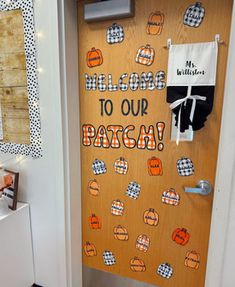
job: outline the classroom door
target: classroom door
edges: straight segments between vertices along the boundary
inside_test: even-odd
[[[135,0],[135,17],[126,19],[87,24],[83,19],[83,0],[78,4],[79,22],[79,48],[81,132],[82,197],[83,247],[83,262],[86,266],[164,287],[204,287],[213,200],[213,192],[206,196],[195,194],[185,193],[184,187],[194,187],[200,179],[207,180],[214,186],[217,159],[225,80],[232,7],[233,0],[205,0],[200,4],[185,0],[150,0],[146,1]],[[170,139],[172,113],[166,100],[166,83],[168,52],[166,48],[167,39],[171,38],[173,43],[192,43],[213,41],[216,34],[220,34],[221,40],[225,42],[219,46],[217,77],[213,111],[206,122],[205,127],[194,133],[194,142],[183,142],[178,145]],[[190,6],[189,13],[203,13],[202,21],[197,28],[184,24],[184,15]],[[176,166],[181,158],[191,159],[194,171],[190,170],[190,176],[181,176]],[[154,82],[149,81],[150,71],[154,77]],[[140,52],[146,56],[141,59],[137,57]]]

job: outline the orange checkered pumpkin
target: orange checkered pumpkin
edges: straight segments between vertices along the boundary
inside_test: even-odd
[[[124,203],[122,202],[118,199],[116,201],[115,199],[112,203],[111,208],[111,213],[116,216],[122,216],[124,212]]]
[[[163,192],[162,197],[162,203],[173,206],[178,206],[180,202],[180,195],[174,190],[176,189],[171,188],[168,190]]]
[[[184,246],[187,244],[190,238],[190,235],[186,229],[182,228],[178,228],[173,232],[172,236],[172,240],[176,242],[178,244]]]
[[[155,50],[149,45],[145,45],[147,46],[142,46],[138,49],[136,57],[136,62],[140,64],[149,66],[153,64],[155,55]]]
[[[157,12],[151,13],[149,17],[149,19],[147,25],[147,34],[154,35],[160,35],[162,32],[163,27],[164,23],[164,14],[158,11]]]
[[[146,266],[144,262],[144,261],[137,257],[133,257],[135,258],[131,259],[130,263],[130,267],[133,272],[145,272],[146,270]]]
[[[147,163],[148,165],[148,172],[150,176],[162,176],[163,174],[163,170],[162,163],[160,159],[155,157],[153,157],[149,159]]]
[[[91,51],[88,51],[86,60],[87,64],[88,67],[90,68],[102,65],[103,63],[103,58],[101,50],[99,49],[92,48]]]
[[[97,256],[97,251],[95,245],[89,242],[86,242],[84,246],[84,251],[86,255],[86,256],[91,257]]]
[[[149,208],[151,209],[145,211],[144,214],[144,223],[149,225],[152,226],[157,226],[159,221],[159,217],[158,215],[153,208]]]
[[[141,251],[147,252],[148,248],[149,250],[150,243],[150,239],[147,235],[141,234],[143,235],[139,235],[136,241],[136,248]]]
[[[185,266],[193,269],[198,269],[200,264],[200,254],[195,251],[191,251],[187,252],[187,253],[185,257]]]
[[[92,230],[93,229],[101,229],[101,222],[99,218],[99,217],[94,214],[92,214],[89,218],[89,224]]]
[[[116,173],[123,175],[126,175],[128,170],[128,164],[126,160],[122,157],[119,158],[121,159],[117,159],[114,164],[114,168]]]
[[[88,186],[88,191],[91,195],[96,196],[98,196],[100,191],[100,187],[97,181],[97,180],[94,179],[94,180],[89,181]]]
[[[114,238],[121,241],[128,241],[129,237],[128,232],[126,228],[120,225],[119,225],[115,227],[114,228]]]

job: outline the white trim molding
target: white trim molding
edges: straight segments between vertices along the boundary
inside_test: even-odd
[[[63,144],[64,148],[64,177],[65,183],[64,187],[65,193],[65,206],[66,212],[65,216],[66,232],[66,253],[67,283],[66,287],[82,287],[82,241],[81,232],[82,228],[81,221],[81,180],[80,157],[80,129],[79,106],[79,92],[78,81],[79,77],[78,62],[78,51],[77,8],[77,2],[74,0],[58,0],[59,10],[60,64],[62,103]]]
[[[225,253],[227,241],[228,233],[229,216],[231,208],[231,200],[232,192],[235,192],[235,115],[234,111],[235,103],[235,98],[234,94],[235,88],[235,39],[235,5],[233,8],[233,13],[231,29],[231,36],[230,40],[225,91],[220,139],[219,151],[215,189],[211,228],[208,256],[206,280],[205,287],[226,287],[235,286],[235,282],[230,282],[230,286],[224,285],[223,278]]]

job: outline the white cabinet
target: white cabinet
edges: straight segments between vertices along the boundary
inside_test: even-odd
[[[8,215],[4,216],[0,216],[0,286],[9,287],[31,287],[34,282],[34,273],[33,260],[32,243],[30,221],[29,209],[29,205],[22,203],[18,203],[16,211],[11,211]]]

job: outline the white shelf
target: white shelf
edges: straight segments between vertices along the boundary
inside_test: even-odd
[[[11,211],[5,216],[0,216],[0,260],[1,264],[0,273],[0,286],[9,287],[29,287],[33,285],[34,281],[34,273],[33,260],[32,243],[30,223],[29,205],[24,203],[17,203],[17,210]]]

